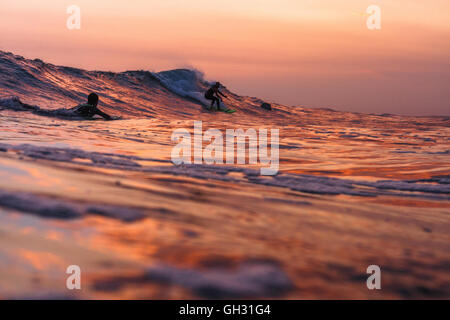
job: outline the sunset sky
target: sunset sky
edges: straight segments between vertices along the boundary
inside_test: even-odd
[[[341,110],[374,113],[391,113],[425,115],[450,115],[450,0],[238,0],[166,0],[162,1],[142,0],[57,0],[0,0],[0,49],[33,58],[38,58],[51,63],[98,70],[121,71],[136,69],[158,71],[182,67],[196,68],[204,72],[208,79],[219,80],[232,90],[243,95],[256,96],[279,103],[312,107],[329,107]],[[368,30],[366,8],[373,4],[380,5],[382,12],[382,30]],[[74,4],[81,8],[81,30],[68,30],[66,7]]]

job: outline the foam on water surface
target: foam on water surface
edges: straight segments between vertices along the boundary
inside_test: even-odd
[[[130,71],[119,73],[89,71],[53,65],[0,51],[0,297],[28,298],[242,298],[448,298],[449,242],[449,117],[407,117],[391,115],[370,115],[272,104],[272,112],[261,108],[261,99],[236,95],[226,89],[228,107],[239,110],[237,116],[204,112],[203,93],[210,83],[198,71],[181,69],[164,72]],[[275,177],[261,177],[258,165],[173,165],[171,161],[172,131],[183,128],[193,133],[193,122],[202,120],[204,129],[280,129],[280,171]],[[123,119],[116,121],[87,121],[70,116],[69,108],[83,102],[91,90],[100,93],[99,108]],[[81,292],[68,293],[65,287],[65,267],[74,264],[80,265],[86,279]],[[379,264],[383,271],[383,291],[375,294],[367,290],[365,283],[367,265]]]

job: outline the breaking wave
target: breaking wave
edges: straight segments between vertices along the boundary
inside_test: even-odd
[[[86,101],[87,95],[91,92],[96,92],[100,97],[99,108],[109,114],[126,118],[183,117],[203,112],[203,107],[210,104],[204,97],[204,93],[211,84],[199,70],[180,69],[159,72],[141,71],[128,71],[117,73],[113,72],[91,71],[68,67],[54,65],[38,59],[30,60],[13,54],[0,51],[0,90],[1,108],[18,111],[29,111],[38,115],[55,117],[74,118],[70,108]],[[260,108],[259,100],[255,98],[243,97],[233,94],[225,88],[223,92],[230,98],[226,100],[226,105],[247,113],[258,112]]]
[[[40,116],[52,117],[64,119],[77,120],[94,120],[96,119],[86,118],[81,116],[75,113],[75,107],[67,109],[63,108],[52,110],[43,109],[38,106],[31,105],[24,103],[17,97],[11,97],[7,98],[0,99],[0,110],[10,110],[14,111],[19,112],[27,111]],[[116,117],[112,120],[119,120],[121,117]]]
[[[152,73],[155,77],[164,87],[178,95],[182,97],[192,99],[206,106],[210,104],[204,97],[204,93],[207,89],[208,86],[212,85],[212,83],[205,80],[203,75],[200,71],[196,70],[180,69],[176,69],[178,70],[165,71],[157,73]]]
[[[17,112],[23,111],[27,111],[37,115],[50,117],[63,118],[77,120],[85,120],[86,118],[81,117],[75,113],[73,109],[66,109],[60,108],[62,109],[51,110],[41,109],[40,107],[31,105],[24,103],[17,97],[12,97],[10,98],[6,98],[0,99],[0,110],[6,110],[19,111]]]

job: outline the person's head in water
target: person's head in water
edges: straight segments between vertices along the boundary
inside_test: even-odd
[[[97,106],[99,99],[98,95],[94,93],[90,93],[88,97],[88,104],[89,104],[95,107]]]

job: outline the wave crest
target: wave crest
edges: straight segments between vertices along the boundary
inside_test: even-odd
[[[30,105],[22,102],[19,97],[13,96],[15,97],[1,98],[0,101],[0,110],[10,110],[20,112],[27,111],[40,116],[54,117],[59,118],[78,120],[86,120],[86,118],[81,117],[74,112],[74,108],[70,109],[64,109],[64,108],[53,110],[49,110],[43,109],[38,106]]]

